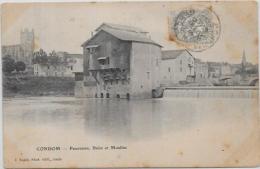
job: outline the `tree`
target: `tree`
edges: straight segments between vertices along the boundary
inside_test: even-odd
[[[19,61],[15,63],[15,68],[17,72],[24,71],[26,68],[26,66],[24,62],[20,61]]]
[[[48,60],[47,53],[42,49],[38,50],[40,51],[34,52],[33,57],[32,63],[33,62],[35,64],[47,64]]]
[[[2,71],[5,73],[10,73],[14,71],[15,69],[15,60],[10,57],[12,56],[8,55],[4,57],[2,61]]]
[[[48,63],[52,65],[57,65],[61,63],[61,59],[60,58],[54,50],[49,54],[48,61]]]

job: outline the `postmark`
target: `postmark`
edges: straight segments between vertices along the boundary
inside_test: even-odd
[[[171,38],[177,43],[193,51],[197,51],[197,52],[205,50],[211,47],[216,43],[220,36],[221,30],[221,26],[220,21],[216,13],[211,9],[206,8],[202,9],[189,8],[189,9],[182,10],[171,17],[170,34]]]

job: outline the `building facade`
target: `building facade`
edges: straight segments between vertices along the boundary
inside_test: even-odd
[[[195,59],[194,58],[187,50],[171,50],[167,51],[162,51],[162,60],[160,68],[161,80],[161,85],[166,86],[170,86],[178,84],[181,82],[191,82],[195,75],[194,70]]]
[[[209,74],[208,73],[209,69],[208,71],[208,64],[205,62],[203,62],[199,59],[195,59],[195,81],[201,81],[199,80],[208,78]]]
[[[40,64],[38,63],[33,65],[34,75],[34,76],[49,77],[74,77],[75,75],[75,73],[82,72],[83,72],[83,58],[82,54],[71,54],[64,52],[58,52],[59,56],[60,57],[61,57],[62,62],[58,64],[50,64],[48,63],[44,64]]]
[[[26,29],[20,32],[20,44],[14,45],[8,45],[2,46],[2,55],[3,57],[8,55],[16,61],[20,61],[24,62],[27,66],[27,67],[32,65],[32,61],[34,49],[34,30],[30,30]]]
[[[23,59],[23,55],[24,57],[23,51],[21,47],[21,45],[17,44],[19,45],[14,45],[2,46],[2,57],[8,56],[8,55],[16,61],[22,61]]]
[[[232,69],[231,64],[224,62],[225,63],[221,63],[221,75],[223,76],[232,75]]]
[[[221,64],[217,62],[207,62],[209,69],[209,78],[217,78],[221,77]]]
[[[154,42],[148,37],[147,32],[140,30],[141,29],[120,25],[110,24],[104,23],[96,29],[95,35],[82,44],[84,59],[84,80],[85,88],[93,89],[93,85],[88,85],[88,79],[95,79],[95,96],[91,96],[88,92],[93,92],[90,90],[85,90],[86,92],[85,96],[93,97],[122,98],[151,98],[153,90],[160,86],[159,71],[159,67],[161,59],[161,46]]]

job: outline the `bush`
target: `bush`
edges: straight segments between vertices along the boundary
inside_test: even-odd
[[[15,60],[11,58],[12,57],[8,55],[4,57],[2,61],[2,71],[5,73],[10,73],[14,71],[15,69]]]
[[[24,62],[20,61],[18,61],[17,63],[16,61],[15,68],[17,72],[24,71],[26,68],[26,66]]]

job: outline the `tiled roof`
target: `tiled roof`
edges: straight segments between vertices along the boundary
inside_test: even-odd
[[[98,29],[97,27],[98,32],[89,40],[82,44],[82,46],[88,45],[86,44],[100,32],[103,31],[121,40],[126,41],[140,42],[144,43],[148,43],[156,45],[161,47],[162,46],[158,44],[153,41],[148,37],[144,31],[141,31],[136,28],[120,25],[112,25],[102,24]]]
[[[171,59],[175,59],[179,56],[184,52],[186,52],[190,55],[192,56],[187,50],[183,49],[184,50],[172,50],[162,51],[162,60]]]
[[[98,31],[103,28],[106,27],[119,30],[123,30],[132,32],[141,33],[148,33],[148,32],[136,27],[129,26],[116,24],[108,23],[104,23],[102,24],[95,30]]]

